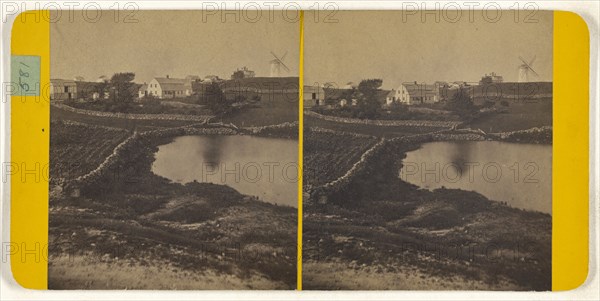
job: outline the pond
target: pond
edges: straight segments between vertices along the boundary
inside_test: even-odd
[[[419,149],[408,152],[400,172],[400,178],[405,181],[430,190],[443,187],[473,191],[477,192],[492,200],[504,202],[513,207],[552,214],[552,149],[552,145],[522,144],[492,141],[470,141],[468,142],[435,142],[423,144]]]
[[[230,136],[209,135],[205,136],[183,136],[175,138],[171,143],[159,146],[151,170],[158,175],[179,183],[200,182],[227,185],[246,195],[255,196],[260,200],[276,204],[297,207],[297,175],[298,141],[289,139],[270,138],[236,135]]]

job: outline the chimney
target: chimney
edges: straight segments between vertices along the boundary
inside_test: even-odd
[[[166,75],[167,80],[169,77],[169,75]]]

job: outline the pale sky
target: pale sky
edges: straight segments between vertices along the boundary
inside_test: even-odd
[[[474,12],[474,23],[470,22],[466,11],[458,23],[449,23],[443,19],[437,24],[432,16],[427,16],[426,22],[422,22],[420,15],[407,16],[405,21],[400,11],[341,11],[332,15],[339,23],[314,22],[312,12],[306,12],[305,25],[304,66],[305,84],[333,82],[342,85],[351,81],[356,83],[365,78],[383,78],[383,88],[396,88],[401,82],[414,81],[431,83],[437,80],[477,82],[485,73],[495,72],[504,77],[505,81],[517,81],[520,55],[528,61],[536,57],[533,67],[541,77],[532,80],[552,81],[552,12],[536,12],[537,23],[523,23],[525,13],[521,13],[519,23],[515,22],[513,13],[506,11],[497,23],[485,22],[480,11]],[[111,77],[112,73],[130,71],[136,73],[136,83],[148,82],[154,77],[216,74],[227,79],[234,70],[243,66],[255,71],[257,76],[268,76],[272,51],[281,56],[288,51],[284,61],[291,70],[287,75],[297,77],[299,52],[299,23],[285,21],[281,14],[276,12],[271,22],[265,12],[257,23],[237,22],[230,15],[224,23],[219,15],[205,17],[201,11],[137,11],[135,17],[139,23],[114,23],[114,14],[105,10],[97,23],[86,22],[77,12],[73,23],[66,17],[51,25],[51,77],[69,79],[79,76],[92,81],[103,75]]]
[[[305,22],[305,49],[304,64],[305,84],[333,82],[341,86],[351,81],[357,83],[364,78],[382,78],[384,88],[395,88],[402,82],[414,81],[432,83],[437,80],[446,81],[462,81],[477,82],[484,74],[494,72],[503,76],[505,81],[516,82],[518,78],[519,55],[528,61],[537,56],[532,68],[541,76],[535,79],[530,74],[530,80],[543,81],[552,81],[553,30],[553,12],[539,11],[532,16],[539,21],[535,23],[524,23],[525,13],[521,11],[519,24],[515,22],[513,12],[504,11],[497,24],[486,22],[481,11],[474,11],[474,22],[470,23],[466,10],[457,23],[450,23],[441,18],[439,23],[435,22],[434,15],[426,16],[426,22],[421,22],[421,15],[407,16],[404,21],[400,11],[344,11],[334,14],[339,23],[315,23],[308,13]]]
[[[274,20],[270,21],[266,11],[257,23],[246,22],[242,17],[240,22],[235,22],[234,16],[227,16],[227,22],[222,22],[219,14],[213,16],[203,15],[201,11],[137,11],[135,17],[139,23],[114,23],[114,13],[103,10],[101,19],[95,23],[86,22],[80,13],[75,13],[74,21],[70,22],[68,17],[62,16],[58,22],[51,24],[51,78],[72,79],[76,76],[83,76],[86,80],[93,81],[102,75],[110,76],[117,72],[131,71],[136,74],[135,82],[148,82],[154,77],[163,77],[168,74],[172,77],[184,77],[188,75],[202,75],[214,74],[227,79],[238,68],[245,66],[256,72],[256,76],[269,76],[269,62],[272,58],[270,51],[280,56],[287,52],[284,62],[291,70],[287,76],[298,76],[299,38],[299,23],[285,21],[282,14],[274,14]]]

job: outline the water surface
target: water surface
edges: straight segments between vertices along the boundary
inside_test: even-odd
[[[205,136],[183,136],[175,138],[173,142],[159,146],[152,167],[154,173],[179,183],[186,183],[196,181],[200,182],[227,185],[246,195],[256,196],[261,200],[272,203],[297,207],[297,157],[298,145],[297,140],[236,135],[228,136],[209,135]]]
[[[403,161],[403,167],[400,172],[400,177],[404,180],[417,186],[431,190],[442,187],[459,189],[478,192],[490,199],[497,201],[506,202],[511,206],[524,209],[552,213],[552,192],[551,179],[552,145],[522,144],[492,141],[475,141],[473,142],[435,142],[423,144],[419,149],[407,153],[407,157]]]

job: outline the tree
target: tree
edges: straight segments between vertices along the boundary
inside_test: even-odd
[[[245,77],[245,75],[243,71],[242,70],[238,70],[234,72],[231,77],[233,80],[240,79],[246,78]]]
[[[461,87],[446,104],[446,109],[454,112],[463,118],[469,117],[473,115],[477,111],[477,107],[474,104],[471,98],[466,91]]]
[[[111,111],[127,112],[131,109],[135,95],[135,85],[133,81],[135,77],[135,74],[131,72],[126,72],[122,73],[117,73],[112,76],[110,80],[108,85],[108,89],[110,94],[109,103],[110,101]]]
[[[231,110],[231,102],[226,97],[218,83],[213,82],[207,86],[204,92],[205,103],[210,110],[216,115],[221,115],[226,113]]]
[[[359,114],[358,118],[364,118],[373,119],[379,116],[379,110],[381,106],[377,97],[379,91],[382,84],[382,79],[367,79],[361,81],[358,86],[358,92],[353,99],[357,99],[358,103]]]

